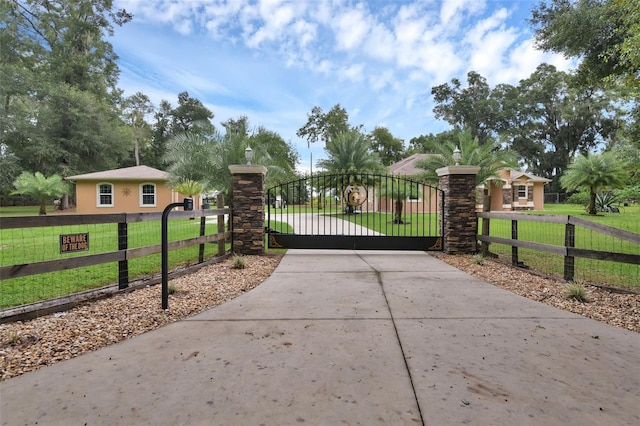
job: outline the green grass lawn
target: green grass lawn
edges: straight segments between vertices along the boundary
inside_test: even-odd
[[[340,213],[331,215],[340,219],[352,222],[385,235],[392,236],[424,236],[426,235],[437,236],[440,231],[439,215],[434,213],[430,214],[421,214],[415,213],[403,215],[402,219],[404,223],[400,224],[393,223],[395,217],[393,213],[375,212],[365,212],[357,214],[348,214]]]
[[[39,212],[39,206],[13,206],[9,207],[0,207],[0,218],[3,217],[32,216],[37,216]],[[55,206],[51,205],[52,206],[46,206],[46,210],[47,214],[52,214],[55,210]]]
[[[614,227],[637,233],[640,233],[640,204],[628,206],[620,206],[620,213],[600,213],[595,216],[588,215],[585,209],[582,205],[572,204],[545,204],[545,209],[541,211],[529,211],[528,214],[541,214],[570,215],[575,216]]]

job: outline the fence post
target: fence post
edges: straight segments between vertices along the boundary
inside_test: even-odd
[[[204,214],[204,212],[202,212],[203,216],[201,216],[200,221],[200,225],[199,236],[201,237],[205,235],[206,219],[207,218]],[[200,263],[204,262],[205,247],[205,243],[203,243],[199,245],[199,255],[198,262]]]
[[[440,168],[436,170],[439,177],[439,185],[444,193],[444,251],[449,254],[472,254],[477,252],[477,221],[475,188],[476,184],[476,176],[481,167],[465,165],[462,166],[451,166]]]
[[[575,225],[568,223],[565,226],[565,246],[567,254],[564,258],[564,280],[570,282],[574,280],[574,274],[575,260],[573,256],[568,256],[569,248],[575,247]],[[569,215],[568,220],[571,219]]]
[[[265,201],[264,180],[267,170],[266,166],[246,164],[228,166],[233,176],[232,215],[232,244],[234,253],[248,255],[259,255],[264,254],[264,243]]]
[[[217,231],[218,235],[223,235],[218,241],[218,255],[223,256],[226,251],[226,240],[224,237],[226,227],[225,218],[224,214],[217,216]],[[216,200],[216,205],[219,210],[224,208],[224,194],[218,194]]]
[[[127,217],[128,216],[124,215],[124,222],[118,222],[118,250],[128,250],[128,228]],[[118,261],[118,289],[124,289],[128,287],[128,260],[126,259],[124,260]]]

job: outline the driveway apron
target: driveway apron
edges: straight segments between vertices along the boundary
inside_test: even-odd
[[[422,252],[402,252],[334,250],[289,250],[272,276],[255,289],[234,300],[193,317],[100,350],[0,383],[0,424],[7,425],[37,424],[42,425],[372,425],[439,425],[460,424],[487,425],[640,425],[640,335],[535,302],[482,282]]]

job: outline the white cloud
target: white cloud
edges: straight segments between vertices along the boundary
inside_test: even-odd
[[[317,26],[314,24],[301,19],[300,19],[293,23],[292,28],[295,36],[298,41],[300,46],[304,48],[316,39],[317,33]]]
[[[488,78],[490,84],[513,83],[530,75],[539,63],[548,62],[567,70],[571,63],[558,56],[536,50],[522,21],[516,21],[514,15],[529,7],[528,2],[508,0],[399,0],[376,2],[361,0],[116,0],[116,7],[124,7],[135,15],[133,22],[116,29],[116,53],[125,52],[122,80],[128,92],[173,93],[165,98],[175,100],[178,91],[189,90],[210,106],[218,121],[247,114],[253,124],[266,126],[297,142],[295,130],[305,124],[307,112],[317,105],[327,110],[337,103],[347,108],[353,125],[362,123],[370,130],[385,123],[393,134],[406,140],[418,135],[441,130],[446,124],[433,121],[431,87],[448,82],[455,77],[463,80],[467,71],[474,70]],[[130,39],[118,38],[117,33],[129,34]],[[126,30],[130,26],[141,32]]]
[[[507,26],[505,22],[509,15],[507,9],[501,8],[489,17],[483,20],[479,21],[477,25],[469,31],[465,41],[471,48],[471,54],[469,60],[469,69],[476,71],[490,79],[507,66],[508,57],[507,53],[519,36],[517,29]]]
[[[440,12],[440,19],[443,25],[451,24],[455,20],[457,26],[463,15],[466,11],[470,14],[474,14],[485,9],[485,2],[481,0],[443,0]]]
[[[349,66],[341,68],[339,75],[341,80],[347,80],[355,82],[362,81],[364,68],[363,64],[354,64]]]
[[[350,9],[346,9],[333,18],[334,22],[333,26],[335,31],[335,36],[338,50],[351,50],[360,46],[363,42],[369,31],[370,24],[363,9],[361,2],[356,8]]]
[[[392,61],[395,56],[395,52],[394,37],[390,30],[380,23],[377,23],[372,27],[368,36],[364,44],[364,52],[371,57],[371,58],[387,62]]]

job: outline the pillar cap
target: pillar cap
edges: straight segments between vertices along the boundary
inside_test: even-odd
[[[454,175],[477,175],[481,167],[480,166],[464,165],[457,166],[447,166],[442,168],[436,169],[437,176]]]
[[[243,165],[230,165],[229,168],[232,174],[261,174],[266,175],[267,169],[264,165],[249,165],[245,164]]]

